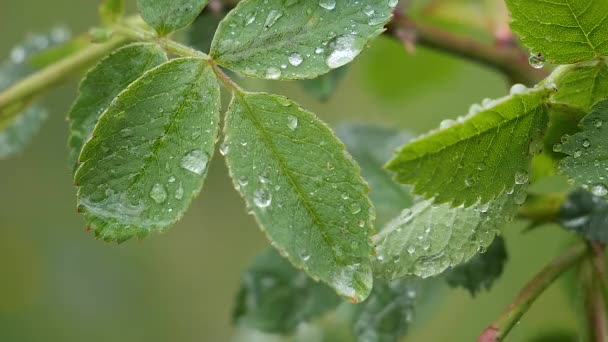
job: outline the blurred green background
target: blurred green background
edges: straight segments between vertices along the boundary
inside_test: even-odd
[[[229,341],[234,333],[230,316],[241,273],[255,254],[267,246],[263,235],[245,211],[243,202],[231,186],[222,160],[216,155],[203,191],[180,223],[164,234],[119,245],[98,242],[87,231],[75,208],[75,192],[67,160],[67,133],[66,114],[75,95],[77,83],[76,79],[54,90],[44,101],[52,115],[40,133],[21,155],[0,162],[0,341]],[[384,37],[375,41],[352,65],[337,92],[327,103],[320,103],[308,95],[295,83],[247,82],[249,88],[264,89],[289,96],[334,126],[346,120],[411,130],[420,133],[437,126],[441,120],[466,113],[469,105],[486,97],[501,97],[508,89],[500,75],[479,66],[419,48],[414,55],[407,54],[401,45]],[[526,280],[558,253],[567,235],[552,226],[523,235],[521,224],[505,228],[510,260],[502,277],[490,293],[485,292],[473,299],[464,290],[453,290],[440,299],[431,317],[417,323],[405,341],[473,341],[513,298]],[[58,23],[67,26],[75,33],[85,31],[96,21],[97,0],[0,0],[0,54],[4,56],[29,33],[44,32]],[[575,315],[561,286],[555,285],[544,294],[513,332],[510,341],[531,341],[548,330],[575,331]]]

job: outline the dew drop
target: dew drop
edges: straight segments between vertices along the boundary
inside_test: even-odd
[[[273,67],[269,67],[266,71],[266,76],[264,76],[268,79],[278,79],[281,75],[281,70],[277,68]]]
[[[318,5],[325,9],[329,10],[333,10],[334,9],[336,5],[336,1],[334,0],[320,0]]]
[[[180,184],[178,188],[176,189],[174,197],[176,198],[174,199],[180,200],[182,199],[184,194],[184,190],[181,184]]]
[[[470,187],[474,185],[475,183],[475,181],[473,177],[467,176],[469,177],[466,177],[464,182],[466,187]]]
[[[283,14],[279,11],[275,10],[271,10],[268,15],[264,24],[264,27],[267,29],[274,25],[277,21],[278,19],[282,17]]]
[[[334,38],[329,44],[325,61],[328,67],[333,69],[344,65],[350,62],[362,51],[365,44],[365,39],[359,36],[349,34]]]
[[[415,247],[411,245],[407,248],[407,252],[411,255],[414,254],[416,249],[415,248]]]
[[[543,67],[545,63],[545,58],[543,54],[541,53],[531,53],[529,57],[529,65],[536,69],[539,69]]]
[[[196,174],[201,175],[205,172],[209,158],[207,154],[199,150],[192,150],[183,157],[180,163],[181,167]]]
[[[600,197],[606,196],[608,193],[608,189],[605,185],[601,184],[598,184],[592,187],[592,191],[593,195]]]
[[[393,8],[397,6],[398,2],[398,0],[388,0],[388,6],[391,8]]]
[[[251,24],[255,21],[257,12],[251,12],[247,14],[245,20],[245,24],[246,26]]]
[[[553,151],[556,152],[562,152],[563,145],[559,143],[557,143],[553,145]]]
[[[477,165],[477,170],[482,171],[486,169],[486,167],[485,163],[482,162]]]
[[[168,182],[171,183],[175,182],[176,178],[174,176],[170,176],[168,179]]]
[[[159,204],[163,203],[166,199],[167,197],[167,193],[163,185],[156,183],[152,188],[149,194],[149,195],[155,202]]]
[[[521,185],[527,183],[529,179],[529,175],[528,172],[524,171],[518,171],[515,175],[515,182],[516,184]]]
[[[586,148],[590,146],[591,144],[589,140],[587,139],[586,139],[582,142],[582,146]]]
[[[224,142],[221,145],[219,150],[221,155],[224,156],[226,156],[228,154],[229,150],[229,145]]]
[[[254,204],[259,208],[266,208],[271,204],[272,200],[272,196],[270,192],[264,188],[259,188],[261,189],[256,190],[254,194]]]
[[[602,122],[601,120],[596,118],[596,119],[593,120],[593,124],[595,128],[600,128],[602,126]]]
[[[375,13],[375,11],[372,6],[368,5],[366,5],[366,7],[364,9],[364,13],[369,17],[373,16]]]
[[[510,95],[516,95],[526,93],[528,89],[525,85],[521,84],[514,84],[510,89]]]
[[[287,118],[287,125],[292,131],[296,129],[298,126],[298,120],[295,116],[289,115]]]
[[[352,202],[354,203],[349,204],[349,208],[351,213],[353,214],[357,214],[357,213],[361,212],[361,208],[359,204],[356,202]]]
[[[574,158],[578,158],[582,155],[582,151],[578,150],[576,150],[573,155]]]
[[[239,185],[242,186],[246,186],[248,183],[248,179],[245,177],[240,177],[238,180]]]
[[[440,129],[446,129],[454,125],[455,123],[455,121],[451,119],[444,119],[446,120],[441,121],[440,125]]]

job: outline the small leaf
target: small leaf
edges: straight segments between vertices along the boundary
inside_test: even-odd
[[[361,1],[353,0],[334,1],[243,0],[232,10],[221,23],[214,38],[210,54],[221,65],[248,76],[270,79],[297,79],[314,78],[350,62],[361,52],[369,40],[379,35],[390,18],[392,10],[398,1],[376,0]]]
[[[493,284],[502,274],[505,262],[507,261],[507,253],[504,240],[501,236],[498,236],[487,249],[486,251],[475,256],[467,262],[456,267],[450,270],[445,273],[445,278],[448,284],[452,287],[462,287],[468,290],[473,297],[480,291],[484,289],[489,290]]]
[[[235,310],[234,318],[239,324],[244,325],[269,333],[292,334],[300,323],[308,322],[335,308],[341,301],[332,289],[321,283],[317,283],[303,272],[296,269],[274,249],[269,249],[256,257],[247,271],[243,276]]]
[[[369,260],[372,250],[369,237],[373,230],[374,209],[366,195],[369,189],[359,175],[359,169],[329,128],[311,113],[304,110],[287,98],[263,93],[236,92],[226,115],[224,150],[234,184],[244,197],[250,209],[274,246],[296,266],[302,268],[315,279],[319,279],[333,287],[340,295],[348,297],[357,302],[367,297],[372,285],[371,265]]]
[[[549,62],[556,64],[570,64],[608,55],[608,1],[602,0],[554,0],[550,1],[528,0],[505,0],[511,13],[512,19],[511,28],[520,36],[522,43],[535,53],[542,53]]]
[[[101,19],[104,24],[111,24],[116,22],[122,18],[125,11],[125,7],[124,0],[104,0],[99,7],[99,12]]]
[[[608,127],[608,100],[603,100],[594,105],[590,113],[584,117],[581,123],[582,131],[571,136],[564,136],[564,142],[561,146],[561,151],[569,156],[562,159],[559,165],[559,170],[565,175],[574,180],[577,184],[590,190],[596,195],[601,196],[608,194],[608,181],[605,176],[608,168],[608,139],[605,132]]]
[[[376,226],[382,226],[401,212],[403,208],[409,208],[413,203],[413,199],[408,188],[395,182],[389,173],[383,167],[384,162],[389,159],[394,149],[411,139],[411,135],[396,130],[361,124],[346,124],[338,127],[337,134],[346,145],[348,150],[361,167],[363,176],[369,183],[371,190],[370,198],[375,205],[377,213]]]
[[[587,113],[587,112],[577,106],[561,103],[552,103],[548,105],[549,123],[544,138],[544,145],[545,151],[552,159],[562,159],[565,155],[560,151],[562,150],[561,139],[566,134],[573,134],[579,132],[581,128],[577,126],[581,120]],[[555,167],[551,161],[550,169],[553,174],[555,171]],[[535,176],[537,175],[535,171]]]
[[[130,84],[141,76],[147,71],[167,61],[165,53],[156,44],[136,43],[121,48],[106,57],[90,70],[79,86],[79,94],[68,115],[70,123],[70,135],[69,139],[70,155],[70,162],[74,170],[78,167],[77,160],[83,145],[90,138],[98,119],[107,108],[115,97]]]
[[[577,189],[569,194],[566,200],[562,205],[559,216],[559,221],[562,227],[577,232],[585,237],[585,239],[592,241],[597,241],[605,243],[608,242],[608,231],[607,227],[608,219],[608,201],[582,189]]]
[[[387,279],[395,279],[409,275],[427,277],[439,274],[449,267],[453,267],[465,262],[490,245],[499,229],[514,217],[518,207],[526,200],[526,184],[521,184],[513,188],[489,203],[467,207],[461,206],[452,209],[449,204],[433,205],[433,199],[421,202],[406,210],[386,226],[379,234],[374,237],[377,253],[375,269],[376,273]]]
[[[347,66],[335,69],[314,79],[300,81],[300,84],[305,91],[314,97],[318,100],[324,102],[328,100],[334,93],[339,83],[345,75],[347,70]]]
[[[79,211],[83,212],[89,226],[94,229],[97,236],[107,241],[123,241],[135,235],[142,237],[153,231],[162,231],[178,220],[201,189],[217,138],[220,102],[219,86],[213,72],[206,61],[193,58],[183,58],[173,60],[147,72],[117,96],[100,118],[93,132],[92,138],[86,142],[80,156],[81,164],[75,174],[75,180],[78,187],[78,199]]]
[[[547,123],[547,109],[545,104],[549,96],[555,90],[548,88],[519,89],[520,85],[516,85],[510,96],[482,105],[473,105],[468,115],[453,122],[443,122],[441,128],[412,141],[401,149],[393,160],[387,165],[388,169],[397,173],[397,180],[402,183],[414,185],[415,193],[422,194],[428,198],[433,197],[436,204],[450,202],[455,206],[463,204],[467,207],[478,202],[485,203],[495,198],[505,190],[512,188],[515,183],[527,183],[531,158],[536,152],[536,145],[542,146],[541,134]]]
[[[553,101],[559,103],[563,103],[580,107],[585,111],[589,111],[594,104],[603,99],[608,98],[608,67],[605,60],[601,59],[596,61],[581,63],[574,65],[562,67],[565,70],[554,80],[559,91],[553,96]]]
[[[137,6],[140,13],[145,22],[156,30],[162,36],[166,35],[170,33],[184,28],[190,25],[202,11],[209,0],[137,0]]]

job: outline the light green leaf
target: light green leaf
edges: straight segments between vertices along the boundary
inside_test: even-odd
[[[384,169],[383,165],[390,157],[394,150],[412,138],[411,134],[407,134],[397,130],[361,124],[346,124],[338,127],[337,134],[346,145],[348,150],[361,167],[363,176],[369,183],[371,190],[370,198],[375,206],[377,213],[376,226],[382,226],[397,215],[405,208],[410,207],[413,203],[413,199],[408,188],[395,182],[389,172]]]
[[[449,267],[453,267],[467,261],[480,251],[488,247],[501,227],[513,218],[519,205],[523,203],[526,197],[525,184],[517,185],[489,203],[476,205],[468,207],[460,206],[453,208],[448,204],[434,205],[432,199],[417,203],[410,209],[404,210],[402,214],[389,223],[374,239],[377,252],[375,271],[383,277],[389,279],[395,279],[409,275],[427,277],[439,274]]]
[[[165,53],[157,45],[144,43],[136,43],[121,48],[105,58],[89,71],[87,75],[80,83],[78,96],[68,115],[70,123],[70,135],[68,144],[70,148],[70,162],[74,170],[78,167],[77,160],[83,145],[90,137],[99,117],[111,103],[114,98],[130,84],[141,76],[147,71],[167,61]]]
[[[608,139],[606,135],[606,130],[608,127],[608,100],[602,100],[593,106],[591,112],[581,120],[582,131],[571,136],[564,136],[564,142],[561,146],[561,151],[569,156],[562,159],[559,165],[559,169],[562,173],[575,181],[578,185],[590,190],[595,194],[602,196],[608,194],[608,181],[606,178],[606,171],[608,168]]]
[[[359,175],[359,169],[329,128],[311,113],[304,110],[295,103],[284,97],[262,93],[236,92],[226,115],[224,151],[234,184],[244,197],[248,206],[274,246],[297,267],[301,267],[314,278],[319,279],[333,287],[340,295],[348,297],[357,302],[367,297],[372,285],[371,261],[372,249],[369,237],[373,231],[374,209],[366,195],[368,187]]]
[[[487,249],[485,252],[476,255],[467,262],[445,272],[445,278],[448,284],[453,287],[462,287],[468,290],[473,297],[480,291],[484,289],[489,290],[493,284],[502,274],[504,266],[507,260],[507,253],[504,239],[499,235]]]
[[[186,27],[192,23],[202,11],[209,0],[137,0],[137,6],[140,13],[145,22],[156,30],[162,36]]]
[[[523,44],[535,53],[542,53],[549,62],[556,64],[570,64],[608,55],[608,0],[553,0],[549,1],[529,0],[506,0],[513,20],[511,27],[520,37]]]
[[[103,0],[99,7],[99,11],[100,17],[103,23],[107,24],[111,24],[117,22],[123,16],[125,11],[125,7],[124,0]]]
[[[262,331],[271,333],[290,334],[294,332],[300,323],[308,322],[328,311],[335,308],[341,301],[332,289],[324,284],[316,282],[303,272],[296,269],[274,249],[270,249],[257,256],[242,278],[241,287],[237,301],[234,317],[236,322]]]
[[[0,159],[6,158],[22,150],[39,130],[48,115],[46,111],[37,106],[33,106],[26,109],[5,126],[0,128]]]
[[[559,90],[553,97],[553,101],[567,104],[577,106],[588,112],[595,103],[608,97],[608,67],[605,59],[581,63],[561,67],[561,73],[559,69],[555,72],[559,75],[553,80]]]
[[[468,207],[478,202],[485,203],[495,198],[505,190],[512,188],[514,183],[527,183],[532,154],[537,152],[537,145],[543,146],[541,134],[547,123],[547,109],[545,104],[554,88],[539,88],[527,89],[520,85],[515,85],[510,96],[479,105],[472,105],[469,115],[454,122],[443,122],[441,128],[419,138],[404,146],[387,166],[389,170],[396,172],[398,182],[415,185],[415,193],[422,194],[428,198],[433,197],[436,203],[450,202],[455,206],[463,204]]]
[[[214,38],[210,54],[220,65],[249,76],[270,79],[296,79],[313,78],[350,62],[361,52],[369,40],[379,35],[390,18],[392,10],[398,1],[376,0],[361,1],[355,0],[289,1],[281,0],[243,0],[232,10],[221,23]]]
[[[220,102],[219,86],[213,72],[206,61],[193,58],[182,58],[173,60],[147,72],[117,96],[100,118],[93,132],[93,136],[85,145],[80,156],[81,164],[75,174],[75,180],[78,187],[78,199],[79,211],[83,212],[87,222],[99,237],[107,241],[123,241],[135,235],[144,236],[153,231],[162,231],[178,220],[201,189],[217,138]]]

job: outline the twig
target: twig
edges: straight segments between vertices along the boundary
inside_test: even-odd
[[[482,332],[477,342],[495,342],[500,341],[506,336],[541,293],[565,271],[582,259],[587,254],[588,250],[587,245],[580,243],[568,250],[562,255],[555,259],[538,273],[520,292],[513,302],[507,308],[499,318]]]

